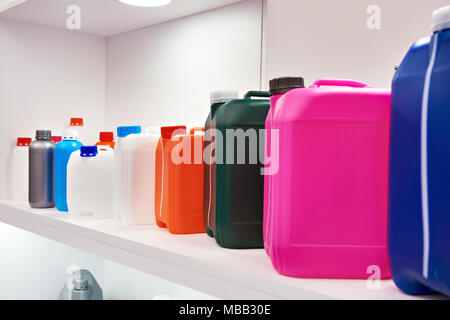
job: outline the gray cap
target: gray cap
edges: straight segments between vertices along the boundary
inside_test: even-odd
[[[39,140],[51,140],[51,130],[37,130],[36,133],[36,139]]]

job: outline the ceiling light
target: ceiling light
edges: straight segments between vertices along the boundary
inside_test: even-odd
[[[146,7],[157,7],[164,6],[170,4],[172,0],[117,0],[120,2],[129,5],[133,6]]]

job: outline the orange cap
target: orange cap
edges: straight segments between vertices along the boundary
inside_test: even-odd
[[[70,122],[70,126],[84,126],[83,119],[84,118],[71,118]]]
[[[174,132],[179,130],[185,134],[186,132],[186,126],[169,126],[165,127],[161,127],[161,135],[163,139],[171,139]]]
[[[114,141],[114,133],[112,132],[100,132],[99,138],[101,142],[109,142]]]
[[[17,146],[29,146],[31,144],[32,140],[32,138],[24,137],[21,137],[17,138]]]

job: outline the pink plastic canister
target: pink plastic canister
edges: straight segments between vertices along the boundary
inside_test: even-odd
[[[279,78],[271,81],[271,107],[266,122],[266,151],[264,221],[264,240],[265,248],[276,270],[282,274],[296,277],[317,278],[373,278],[386,279],[391,277],[387,248],[388,160],[389,152],[390,110],[390,91],[386,89],[376,89],[359,81],[318,79],[310,88],[304,88],[302,78]]]

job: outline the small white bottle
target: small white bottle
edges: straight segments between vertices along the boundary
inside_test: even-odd
[[[82,144],[87,145],[93,144],[93,141],[90,141],[86,131],[84,120],[83,118],[77,118],[73,117],[70,119],[70,123],[66,128],[66,130],[73,130],[78,132],[78,139]]]
[[[12,200],[19,202],[28,202],[28,189],[29,181],[28,183],[29,161],[29,146],[32,142],[32,138],[18,138],[16,145],[13,151],[12,162],[11,188],[12,192]]]

